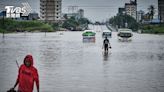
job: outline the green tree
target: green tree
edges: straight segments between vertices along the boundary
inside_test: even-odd
[[[113,17],[109,19],[109,23],[113,25],[112,26],[116,27],[117,25],[118,27],[119,28],[125,28],[127,26],[127,28],[129,28],[133,30],[133,31],[137,31],[139,26],[139,25],[134,18],[130,16],[125,14],[126,15],[118,15]],[[128,25],[126,25],[126,24],[127,24]]]
[[[74,17],[72,17],[66,20],[65,21],[62,26],[62,27],[67,29],[70,30],[81,30],[86,29],[89,22],[90,21],[86,18],[82,18],[78,19]]]
[[[4,26],[3,23],[2,19],[0,19],[0,29],[7,31],[5,32],[10,32],[19,31],[17,30],[22,31],[26,31],[24,30],[29,31],[37,31],[35,30],[40,31],[46,30],[49,31],[53,31],[53,29],[51,25],[43,23],[44,22],[38,21],[19,21],[7,18],[5,18],[4,22]]]
[[[59,23],[54,23],[53,22],[52,27],[54,30],[59,30],[60,26]]]
[[[68,19],[67,13],[66,15],[65,13],[63,17],[66,19]]]
[[[78,20],[79,24],[89,24],[89,20],[86,18],[81,18]]]

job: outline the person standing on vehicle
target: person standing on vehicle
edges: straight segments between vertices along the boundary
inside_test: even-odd
[[[27,55],[24,59],[24,64],[23,64],[20,66],[17,80],[13,88],[12,87],[13,91],[18,84],[18,92],[33,92],[34,82],[36,83],[37,91],[38,92],[39,92],[39,78],[37,69],[33,66],[33,59],[32,55]]]
[[[108,47],[111,48],[110,42],[109,41],[107,37],[106,36],[103,42],[104,50],[104,52],[108,52]]]

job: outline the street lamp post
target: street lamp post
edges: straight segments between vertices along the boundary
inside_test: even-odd
[[[123,24],[125,28],[128,28],[127,17],[127,16],[126,12],[123,12],[123,14],[125,18],[125,22],[123,22]]]
[[[2,14],[3,12],[3,28],[5,28],[4,25],[4,20],[5,22],[4,18],[4,14],[5,12],[3,10]],[[4,30],[6,29],[3,29],[3,39],[5,36],[5,31]]]
[[[161,5],[159,5],[159,15],[160,25],[161,27],[161,18],[162,20],[161,15],[161,11],[162,13],[161,9]]]
[[[45,11],[46,9],[45,14],[45,23],[49,22],[48,21],[48,17],[47,19],[48,15],[48,10],[47,12],[48,8],[48,3],[47,5],[48,1],[49,0],[46,0],[46,5],[45,9],[46,7]],[[46,29],[45,31],[45,37],[46,35]]]

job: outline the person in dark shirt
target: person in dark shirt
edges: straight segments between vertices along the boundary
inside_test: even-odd
[[[111,47],[110,43],[107,37],[106,36],[103,42],[104,50],[104,52],[108,52],[108,48],[112,48]]]

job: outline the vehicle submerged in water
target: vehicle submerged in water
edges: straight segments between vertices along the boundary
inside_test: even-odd
[[[85,30],[82,35],[83,37],[83,42],[95,42],[95,37],[96,33],[92,30]]]
[[[117,33],[118,37],[118,40],[123,41],[131,41],[132,39],[133,34],[131,29],[118,29],[118,35]]]
[[[112,37],[112,32],[109,30],[103,30],[102,37],[105,38],[105,37],[110,38]]]

